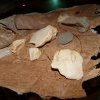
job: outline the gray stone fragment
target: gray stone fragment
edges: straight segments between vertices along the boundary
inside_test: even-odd
[[[0,49],[4,48],[8,46],[12,43],[15,38],[16,34],[15,36],[15,33],[10,30],[9,30],[5,28],[1,28],[0,26]]]
[[[68,25],[72,26],[71,25],[73,26],[74,25],[78,27],[79,32],[85,32],[89,29],[90,23],[89,19],[86,17],[82,17],[70,16],[66,14],[64,15],[60,15],[58,18],[58,22],[64,24],[68,26]]]
[[[61,33],[58,38],[58,41],[59,43],[64,45],[72,41],[74,36],[73,34],[69,32],[64,32],[66,33]]]

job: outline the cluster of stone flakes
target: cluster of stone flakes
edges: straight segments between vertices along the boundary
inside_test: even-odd
[[[94,13],[97,6],[98,5],[88,5],[84,6],[76,7],[68,9],[63,9],[51,12],[44,14],[45,18],[47,19],[49,24],[54,26],[57,27],[59,32],[65,32],[65,30],[71,32],[76,34],[74,35],[78,36],[73,38],[75,39],[67,45],[61,45],[57,43],[57,39],[54,40],[49,43],[48,43],[40,50],[44,53],[43,54],[39,59],[34,61],[35,62],[30,62],[28,59],[27,46],[26,46],[20,50],[20,52],[16,55],[6,57],[2,59],[0,59],[0,86],[8,87],[9,88],[18,92],[19,93],[31,92],[35,92],[43,96],[51,96],[49,97],[55,96],[61,98],[76,98],[86,96],[86,94],[84,90],[82,88],[82,82],[86,79],[84,79],[87,74],[88,77],[88,72],[90,72],[94,65],[95,66],[99,61],[97,60],[93,61],[92,59],[91,61],[91,56],[97,53],[98,53],[100,45],[100,36],[96,34],[92,33],[88,31],[84,33],[79,32],[76,28],[74,28],[67,26],[62,25],[58,25],[57,20],[58,16],[62,13],[67,13],[73,15],[75,15],[78,10],[79,12],[80,13],[76,16],[86,16],[90,19],[90,23],[93,23],[91,19],[96,15]],[[70,80],[60,75],[58,71],[52,71],[50,65],[53,58],[55,52],[61,49],[70,49],[75,50],[78,52],[80,52],[84,59],[83,68],[84,66],[84,75],[83,79],[79,80]],[[29,31],[24,31],[22,32],[24,33],[29,33]],[[17,32],[21,33],[22,31],[19,30],[19,31],[17,29]],[[22,35],[20,34],[20,38],[21,36],[23,37],[23,33]]]

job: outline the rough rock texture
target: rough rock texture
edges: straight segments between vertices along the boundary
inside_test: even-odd
[[[10,30],[6,29],[7,28],[0,27],[0,49],[3,48],[7,47],[8,46],[12,43],[15,38],[16,34],[15,36],[15,33]]]
[[[92,20],[89,21],[94,21],[91,19],[96,16],[95,15],[94,13],[96,9],[97,5],[86,5],[84,6],[76,7],[65,9],[61,9],[56,11],[50,12],[45,14],[46,18],[46,20],[48,20],[50,25],[53,25],[58,28],[59,34],[62,32],[66,32],[66,31],[74,33],[75,37],[73,41],[66,45],[61,45],[57,43],[57,39],[54,40],[47,44],[41,48],[40,48],[43,54],[42,55],[38,60],[32,61],[34,62],[29,61],[28,48],[28,46],[26,46],[20,50],[21,51],[17,54],[13,55],[0,59],[0,86],[3,86],[9,88],[18,92],[19,93],[31,92],[35,92],[43,96],[55,96],[61,98],[77,98],[86,96],[86,94],[84,90],[82,88],[82,82],[84,81],[83,79],[76,81],[78,80],[70,80],[60,75],[58,71],[51,70],[51,61],[53,58],[54,54],[57,50],[66,49],[70,49],[75,50],[78,52],[80,52],[83,57],[84,61],[83,65],[84,71],[84,76],[83,78],[92,70],[95,65],[99,63],[99,60],[91,60],[91,56],[92,56],[97,53],[98,53],[100,45],[100,35],[95,34],[89,31],[82,34],[75,29],[77,28],[72,28],[67,26],[61,25],[58,24],[57,21],[58,16],[63,13],[66,13],[79,16],[85,16]],[[92,25],[93,22],[91,24],[93,27],[94,25]],[[95,77],[95,74],[94,76],[91,77]],[[24,36],[23,34],[22,37]]]
[[[46,20],[45,15],[37,13],[33,14],[25,15],[17,15],[15,18],[15,22],[17,29],[40,29],[46,26],[48,21]]]
[[[73,26],[73,25],[78,27],[80,32],[86,32],[89,28],[90,24],[88,18],[86,17],[80,17],[72,16],[65,14],[64,15],[60,15],[58,18],[58,22],[66,25]]]
[[[15,16],[17,15],[14,15],[10,16],[1,20],[0,19],[0,24],[6,25],[8,28],[14,30],[12,31],[16,31],[17,30],[15,24],[14,19],[15,21]]]

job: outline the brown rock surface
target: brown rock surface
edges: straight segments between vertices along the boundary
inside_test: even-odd
[[[0,49],[4,48],[8,46],[12,43],[15,38],[16,34],[12,31],[3,27],[0,27]]]
[[[94,54],[98,53],[100,45],[100,35],[95,34],[88,31],[84,33],[81,33],[76,30],[78,29],[67,27],[69,26],[60,25],[57,23],[57,19],[58,17],[61,13],[65,13],[76,14],[76,10],[80,12],[78,16],[83,16],[83,15],[88,17],[91,19],[95,16],[93,12],[95,12],[96,5],[88,5],[84,6],[76,7],[68,9],[63,9],[51,12],[45,14],[46,18],[46,20],[49,20],[49,24],[57,27],[60,35],[60,32],[70,32],[74,33],[74,40],[68,44],[66,45],[61,45],[57,43],[57,38],[49,43],[48,43],[41,48],[40,48],[42,52],[42,56],[37,60],[33,61],[29,61],[28,49],[28,45],[27,45],[16,54],[0,59],[0,86],[3,86],[9,88],[18,92],[19,93],[31,92],[35,92],[42,96],[55,96],[61,98],[75,98],[87,96],[84,90],[82,88],[82,83],[83,79],[79,80],[71,80],[67,79],[63,76],[60,75],[58,71],[55,71],[51,69],[51,60],[53,59],[54,53],[58,50],[65,48],[68,49],[72,49],[77,51],[80,52],[84,59],[83,67],[84,69],[84,77],[99,61],[94,61],[90,59]]]
[[[47,21],[45,17],[45,15],[38,13],[34,13],[36,14],[22,15],[17,15],[15,18],[15,24],[17,29],[40,29],[46,26],[47,26]]]

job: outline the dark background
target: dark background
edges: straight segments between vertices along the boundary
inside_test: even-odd
[[[36,12],[40,12],[44,13],[42,12],[47,12],[55,9],[60,8],[70,7],[75,5],[90,4],[94,4],[92,3],[96,4],[100,4],[100,0],[0,0],[0,18],[6,17],[13,14],[19,13],[23,13]]]

